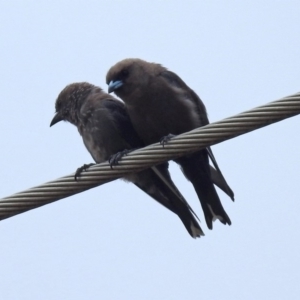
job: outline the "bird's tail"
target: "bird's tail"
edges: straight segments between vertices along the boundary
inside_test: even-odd
[[[214,169],[211,165],[210,168],[211,178],[214,184],[216,185],[222,190],[234,201],[234,193],[226,181],[217,163],[212,151],[210,147],[207,147],[206,150],[215,168]]]
[[[207,225],[210,230],[213,227],[212,222],[218,218],[224,225],[227,224],[231,225],[231,221],[224,209],[222,205],[213,183],[211,177],[210,168],[208,159],[208,155],[205,149],[181,159],[176,160],[181,166],[183,172],[187,178],[192,183],[199,198],[204,214]]]
[[[205,235],[194,216],[188,211],[186,207],[183,208],[178,210],[177,213],[176,213],[184,225],[186,229],[193,238],[197,238]]]
[[[154,168],[156,170],[151,169],[137,173],[139,179],[133,183],[149,195],[158,202],[170,210],[174,213],[179,217],[189,233],[193,238],[204,236],[204,234],[200,226],[195,217],[196,215],[190,207],[185,199],[178,190],[171,179],[167,168],[158,166]]]

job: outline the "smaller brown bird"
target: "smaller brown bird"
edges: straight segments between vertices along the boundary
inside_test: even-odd
[[[146,62],[140,59],[126,59],[119,62],[108,70],[106,81],[109,86],[108,92],[113,92],[125,102],[128,113],[134,128],[141,139],[147,145],[161,141],[167,141],[170,136],[180,134],[205,125],[209,124],[205,106],[201,100],[193,90],[187,86],[185,82],[177,75],[159,64]],[[212,230],[212,223],[215,219],[219,219],[223,224],[231,224],[231,220],[225,211],[222,205],[213,183],[218,182],[229,196],[234,199],[233,193],[222,174],[213,155],[212,150],[208,148],[180,158],[175,160],[181,167],[184,174],[188,180],[192,183],[200,201],[204,214],[208,228]],[[209,163],[209,155],[218,171],[212,174]]]
[[[131,149],[143,147],[144,145],[137,135],[133,128],[129,118],[126,112],[124,104],[110,95],[104,92],[101,88],[85,82],[71,84],[67,86],[62,90],[55,103],[56,113],[49,126],[51,126],[63,120],[67,121],[76,126],[81,136],[86,147],[96,162],[99,163],[106,161],[113,155],[126,149]],[[151,197],[174,213],[180,218],[190,235],[194,238],[199,237],[204,234],[197,221],[194,216],[195,214],[178,190],[172,181],[168,169],[168,163],[166,163],[141,172],[128,175],[124,179],[133,183]]]

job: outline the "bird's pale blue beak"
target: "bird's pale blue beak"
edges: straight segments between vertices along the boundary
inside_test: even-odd
[[[109,85],[108,86],[108,92],[110,93],[121,87],[123,85],[123,81],[121,80],[118,80],[114,81],[110,81]]]
[[[50,124],[50,127],[63,120],[63,119],[59,113],[56,113],[52,120]]]

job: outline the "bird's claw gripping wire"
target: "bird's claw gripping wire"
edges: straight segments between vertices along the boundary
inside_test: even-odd
[[[77,169],[74,176],[75,181],[77,181],[78,177],[80,176],[82,172],[87,170],[87,169],[93,165],[95,165],[95,163],[91,163],[89,164],[85,164]]]
[[[160,139],[160,143],[163,147],[164,149],[165,144],[166,144],[174,137],[176,136],[172,134],[167,134],[169,135],[165,136]]]
[[[120,160],[121,160],[123,156],[125,156],[131,152],[133,151],[133,149],[129,150],[125,149],[125,150],[118,152],[115,154],[111,155],[108,161],[110,165],[110,168],[113,169],[113,165],[114,166],[118,165]]]

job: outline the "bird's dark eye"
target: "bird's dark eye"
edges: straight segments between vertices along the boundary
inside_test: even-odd
[[[129,73],[128,70],[124,69],[125,70],[121,70],[123,71],[121,72],[123,77],[127,77]]]

